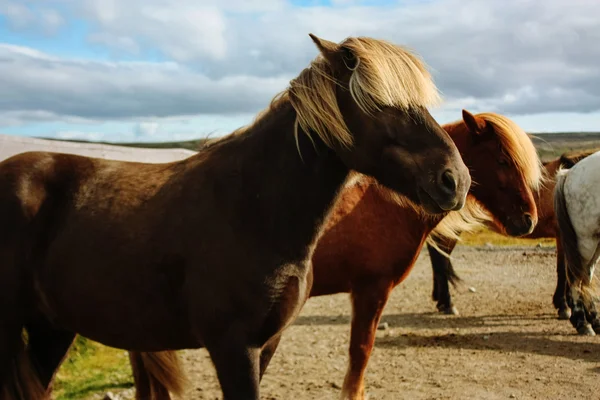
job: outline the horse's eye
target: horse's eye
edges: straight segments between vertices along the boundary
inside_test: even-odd
[[[502,166],[506,166],[508,165],[508,161],[504,158],[500,158],[502,159],[499,159],[498,163],[500,163],[498,164]]]

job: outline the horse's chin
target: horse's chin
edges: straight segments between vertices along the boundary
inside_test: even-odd
[[[532,233],[535,228],[535,224],[534,226],[525,227],[520,225],[512,224],[506,224],[504,227],[504,232],[509,236],[517,238],[526,236]]]
[[[443,209],[433,198],[429,193],[420,187],[419,187],[417,192],[420,204],[424,211],[429,214],[441,214],[447,212],[447,210]]]
[[[419,201],[422,207],[427,213],[432,214],[439,214],[446,213],[450,211],[457,211],[463,208],[465,201],[464,199],[460,201],[455,201],[451,203],[443,204],[436,200],[434,198],[429,192],[421,187],[419,187],[417,191]]]

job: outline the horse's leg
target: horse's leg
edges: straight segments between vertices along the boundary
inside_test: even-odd
[[[572,310],[572,314],[570,320],[573,325],[581,335],[596,335],[592,325],[588,324],[588,321],[592,322],[597,319],[597,314],[593,298],[584,299],[581,292],[581,282],[579,279],[579,283],[575,286],[571,286],[570,291],[572,305],[570,304]],[[600,245],[595,238],[584,238],[579,240],[579,247],[581,254],[582,262],[587,268],[589,283],[593,280],[594,269],[600,255]],[[578,280],[571,276],[571,272],[567,271],[571,282],[577,282]],[[596,322],[596,327],[600,326],[600,322]]]
[[[557,284],[555,292],[553,296],[553,305],[558,311],[558,320],[568,320],[572,314],[566,300],[566,293],[568,289],[567,285],[565,257],[562,249],[561,240],[556,240],[557,262],[556,266],[557,276]]]
[[[33,398],[42,400],[44,391],[42,386],[37,378],[36,372],[28,357],[22,337],[22,326],[9,317],[2,320],[0,335],[0,399],[4,400],[23,399],[28,398],[31,394],[28,387],[32,385]]]
[[[585,307],[584,307],[586,315],[586,319],[590,324],[595,333],[600,334],[600,319],[598,316],[597,308],[596,307],[595,301],[593,298],[589,300],[589,304],[585,304]]]
[[[580,335],[586,335],[593,336],[595,333],[591,326],[587,321],[586,316],[586,311],[579,287],[578,285],[574,286],[570,286],[569,290],[567,293],[567,302],[572,311],[571,316],[569,319],[572,324]]]
[[[129,351],[128,354],[133,377],[134,381],[134,385],[136,393],[136,400],[151,399],[151,388],[150,379],[147,372],[144,367],[143,361],[140,352]]]
[[[269,364],[271,359],[275,352],[278,346],[281,339],[281,333],[271,338],[263,347],[260,356],[260,363],[259,382],[261,381],[264,374]]]
[[[441,255],[438,250],[434,247],[428,243],[426,244],[428,251],[432,267],[433,275],[433,281],[432,300],[439,303],[440,296],[439,295],[440,291],[439,286],[439,281],[443,279],[441,269],[442,269],[439,265]]]
[[[585,308],[586,314],[586,319],[591,325],[595,333],[600,333],[600,319],[597,312],[596,305],[595,296],[591,295],[586,300]],[[591,283],[594,278],[594,271],[599,258],[600,258],[600,243],[595,243],[595,249],[591,257],[587,260],[587,264],[589,272],[589,277]]]
[[[351,293],[353,309],[349,355],[349,363],[341,394],[342,399],[349,399],[356,400],[365,398],[364,381],[364,376],[368,361],[374,345],[377,326],[392,288],[390,282],[381,282],[377,283],[364,285],[359,288],[354,288]]]
[[[260,362],[260,348],[251,347],[242,342],[234,335],[226,335],[216,343],[207,343],[206,347],[217,372],[218,379],[224,396],[224,400],[259,400]]]
[[[441,312],[452,315],[458,315],[458,310],[453,306],[449,286],[449,281],[458,279],[455,273],[450,259],[428,243],[427,246],[432,264],[434,285],[432,299],[437,302],[437,309]],[[438,247],[446,253],[450,255],[458,242],[455,240],[441,240],[436,238],[435,241]]]
[[[49,392],[52,381],[56,372],[65,358],[71,346],[76,335],[72,332],[55,329],[45,323],[28,324],[26,327],[28,334],[28,352],[38,372],[39,378],[43,385]]]

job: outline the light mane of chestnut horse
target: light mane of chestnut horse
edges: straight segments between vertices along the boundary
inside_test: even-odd
[[[162,164],[133,163],[46,152],[32,152],[16,155],[0,163],[0,315],[0,396],[4,399],[47,399],[54,376],[77,333],[108,346],[134,351],[151,352],[204,347],[209,351],[225,399],[259,399],[259,382],[285,329],[295,320],[312,288],[311,258],[324,223],[352,169],[368,175],[434,214],[462,209],[472,179],[452,139],[431,116],[426,107],[439,96],[423,62],[401,47],[373,38],[349,38],[338,44],[311,36],[320,54],[252,125],[209,145],[204,151],[180,161]]]
[[[533,192],[538,189],[544,180],[540,163],[532,143],[527,134],[505,116],[489,113],[472,115],[465,111],[462,121],[444,126],[457,145],[469,167],[477,185],[464,208],[445,217],[426,215],[415,205],[397,196],[371,178],[358,174],[349,180],[339,200],[331,213],[313,256],[314,282],[311,297],[350,291],[353,307],[349,366],[341,394],[344,399],[362,399],[364,395],[363,378],[370,352],[373,346],[376,327],[390,291],[407,277],[429,233],[435,228],[437,237],[454,238],[457,231],[479,228],[481,223],[496,218],[503,227],[507,216],[515,217],[530,212],[533,219],[537,219]],[[183,373],[179,367],[168,368],[169,359],[161,362],[162,355],[131,353],[132,365],[135,375],[152,376],[152,370],[168,370],[173,379]],[[500,177],[509,181],[506,189],[501,188]],[[505,204],[503,196],[509,196],[513,204]],[[521,210],[522,202],[526,203],[525,210]],[[496,212],[490,214],[489,206]]]

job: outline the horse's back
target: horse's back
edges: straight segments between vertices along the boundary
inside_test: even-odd
[[[580,250],[583,257],[590,258],[596,249],[600,233],[600,152],[596,152],[574,165],[566,174],[563,193],[570,221],[577,236]]]
[[[174,174],[167,164],[148,164],[114,161],[60,153],[40,152],[29,152],[16,155],[0,163],[0,252],[11,257],[12,268],[27,272],[25,284],[36,289],[36,296],[31,305],[33,309],[51,319],[60,314],[63,321],[70,327],[81,321],[93,326],[98,315],[107,315],[106,320],[118,327],[123,321],[112,321],[110,316],[123,309],[128,294],[140,292],[127,306],[133,308],[146,304],[157,314],[167,303],[172,309],[180,306],[166,297],[181,286],[182,264],[174,254],[172,242],[165,239],[170,230],[152,229],[159,221],[169,219],[164,213],[164,197],[173,196],[172,192],[158,196],[161,186]],[[138,280],[144,280],[151,288],[138,289]],[[132,312],[128,316],[135,322],[145,318]],[[170,317],[160,322],[174,326]],[[160,237],[153,232],[165,233]]]
[[[567,207],[572,218],[582,217],[582,221],[593,222],[600,223],[600,221],[591,221],[591,216],[600,215],[600,152],[597,152],[582,160],[571,168],[567,173],[564,190],[565,198],[567,202]]]

